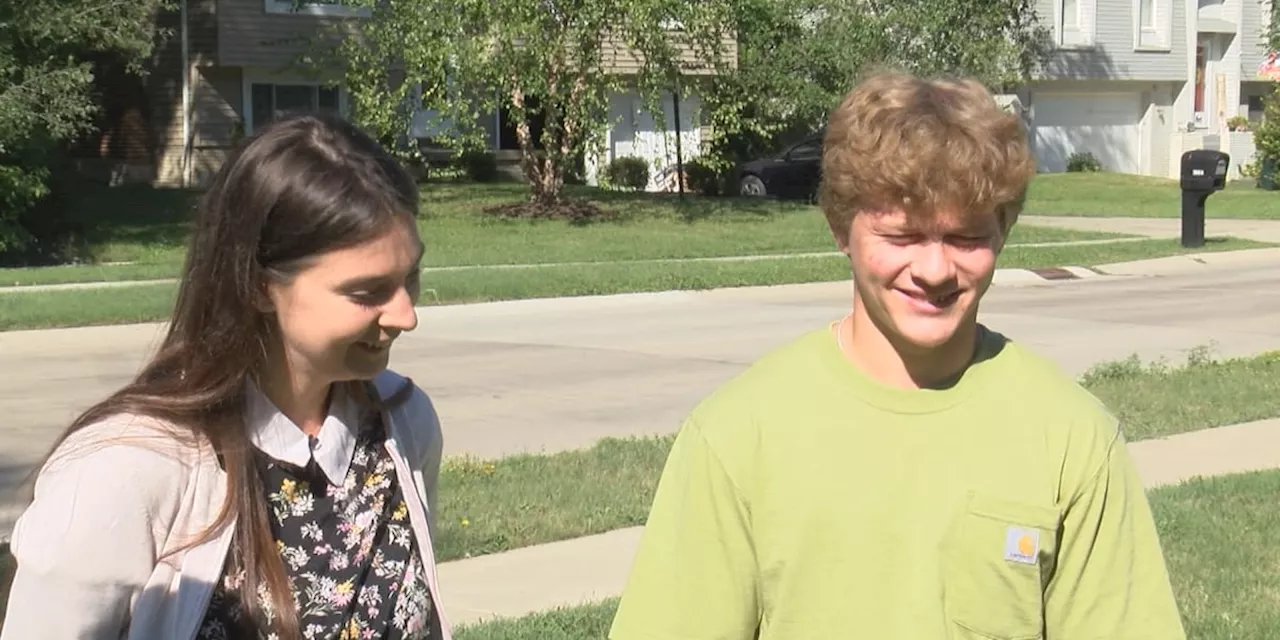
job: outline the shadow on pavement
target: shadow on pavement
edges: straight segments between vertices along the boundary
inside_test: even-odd
[[[34,468],[31,463],[19,463],[0,456],[0,539],[6,539],[14,521],[20,513],[20,509],[27,501]],[[16,567],[15,561],[10,552],[9,543],[0,543],[0,628],[2,628],[10,589]]]

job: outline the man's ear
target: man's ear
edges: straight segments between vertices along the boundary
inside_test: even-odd
[[[850,220],[845,229],[841,230],[833,225],[829,225],[838,250],[847,256],[850,256],[850,236],[852,225],[852,220]]]
[[[1001,223],[1000,230],[995,240],[993,248],[996,255],[999,256],[1005,247],[1011,231],[1011,226],[1007,226]]]

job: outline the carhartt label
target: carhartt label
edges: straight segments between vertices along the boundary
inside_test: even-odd
[[[1037,564],[1039,550],[1039,531],[1035,529],[1029,529],[1017,527],[1008,527],[1006,538],[1005,560],[1027,564]]]

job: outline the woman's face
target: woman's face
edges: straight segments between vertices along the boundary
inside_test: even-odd
[[[419,291],[420,262],[424,248],[415,227],[411,224],[397,225],[392,231],[362,244],[316,256],[288,283],[268,285],[268,294],[278,326],[283,359],[291,377],[305,376],[311,383],[326,384],[339,381],[370,379],[387,367],[391,346],[402,332],[413,330],[417,324],[415,305]]]

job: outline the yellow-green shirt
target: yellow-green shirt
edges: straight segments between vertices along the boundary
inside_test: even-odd
[[[909,390],[878,384],[845,359],[825,327],[769,354],[700,404],[680,431],[664,472],[610,636],[613,640],[747,640],[866,639],[882,640],[979,639],[1113,640],[1130,639],[1183,640],[1184,635],[1151,513],[1114,418],[1097,400],[1051,363],[985,329],[978,358],[953,387],[937,390]]]

